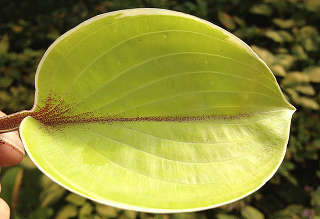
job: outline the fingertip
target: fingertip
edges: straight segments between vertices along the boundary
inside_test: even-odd
[[[15,147],[12,145],[0,139],[0,166],[10,166],[19,164],[22,161],[24,157],[24,153],[23,153]]]
[[[0,218],[3,219],[9,219],[10,217],[10,209],[8,205],[4,200],[0,198]]]

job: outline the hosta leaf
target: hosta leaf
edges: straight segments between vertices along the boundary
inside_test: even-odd
[[[304,94],[309,95],[315,95],[316,92],[314,88],[309,84],[305,85],[295,86],[294,89]]]
[[[279,76],[280,77],[284,77],[286,74],[286,72],[283,66],[279,65],[272,65],[271,68],[275,75]]]
[[[301,45],[296,45],[292,47],[292,51],[298,58],[303,60],[304,59],[308,59],[308,57],[307,53],[306,53]]]
[[[316,12],[320,10],[320,2],[316,0],[306,0],[305,3],[307,9],[311,11]]]
[[[254,52],[256,52],[263,61],[269,66],[274,63],[275,58],[273,54],[269,51],[266,49],[265,49],[254,45],[250,47],[252,48]]]
[[[82,197],[75,194],[71,194],[73,193],[69,194],[66,198],[66,201],[73,204],[77,206],[81,206],[85,204],[86,201],[87,200]]]
[[[283,66],[286,69],[290,69],[296,60],[296,57],[291,55],[283,54],[279,54],[281,55],[277,55],[275,60],[274,64],[278,64]]]
[[[8,35],[5,35],[1,38],[0,43],[0,53],[1,55],[7,53],[7,52],[9,48],[9,42]]]
[[[1,198],[2,198],[8,203],[11,209],[12,213],[14,213],[18,202],[18,197],[22,179],[23,177],[23,169],[20,167],[12,167],[5,172],[1,180],[1,189],[2,187]]]
[[[273,22],[278,26],[285,29],[290,28],[292,28],[295,24],[294,20],[290,19],[286,20],[278,18],[274,18],[276,19],[273,19]]]
[[[216,218],[217,216],[217,219],[240,219],[236,216],[227,214],[223,214],[219,213],[221,214],[217,214]]]
[[[265,34],[265,36],[271,39],[276,42],[283,42],[283,39],[281,35],[277,32],[272,30],[268,30]]]
[[[221,23],[227,28],[232,30],[233,29],[237,26],[236,25],[234,22],[232,17],[226,13],[224,12],[219,12],[218,14],[218,18]]]
[[[81,208],[79,212],[79,219],[90,218],[91,212],[92,214],[93,209],[92,205],[90,203],[86,202]]]
[[[263,214],[257,209],[251,206],[248,206],[244,207],[241,211],[242,216],[246,219],[263,219],[265,218]]]
[[[320,83],[320,67],[315,67],[311,69],[312,70],[307,71],[307,74],[309,78],[310,82],[319,83]]]
[[[320,107],[318,103],[314,100],[308,97],[300,96],[294,89],[290,88],[289,88],[285,90],[288,92],[286,93],[290,94],[291,97],[294,102],[305,107],[310,108],[316,110],[318,110]]]
[[[286,76],[282,82],[283,85],[293,85],[298,84],[310,82],[308,81],[310,80],[308,75],[300,72],[290,72],[290,73],[286,75]]]
[[[272,9],[269,5],[265,4],[256,4],[258,5],[254,5],[251,9],[250,7],[250,12],[254,14],[264,15],[266,16],[270,16],[272,13]]]
[[[96,210],[98,214],[104,217],[108,217],[113,218],[117,217],[118,213],[116,209],[108,206],[97,204],[96,206]]]
[[[98,16],[85,22],[63,35],[48,49],[38,67],[36,78],[36,101],[33,110],[12,115],[0,122],[0,129],[7,130],[24,118],[20,126],[20,133],[27,151],[38,167],[55,181],[72,191],[101,203],[128,209],[152,212],[175,212],[192,211],[214,207],[234,201],[251,193],[263,185],[275,172],[283,159],[288,138],[291,116],[295,109],[285,99],[271,71],[247,45],[231,34],[213,24],[189,15],[161,9],[136,9],[115,12]]]
[[[77,215],[78,211],[76,207],[73,205],[68,204],[70,205],[65,205],[57,214],[56,219],[68,219],[73,218]]]

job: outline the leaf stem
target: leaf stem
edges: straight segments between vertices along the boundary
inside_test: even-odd
[[[0,117],[0,134],[17,130],[19,128],[20,124],[24,118],[31,115],[33,113],[30,111],[23,111],[16,113],[6,116]]]

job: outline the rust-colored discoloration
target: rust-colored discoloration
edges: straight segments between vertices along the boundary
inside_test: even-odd
[[[0,117],[0,133],[11,131],[12,131],[16,130],[19,126],[22,120],[26,117],[32,114],[32,112],[30,111],[25,111],[17,113],[7,116]]]
[[[252,114],[245,113],[234,115],[217,115],[187,116],[184,115],[180,116],[148,116],[126,117],[119,116],[113,115],[97,115],[91,112],[81,113],[72,115],[68,115],[72,108],[72,105],[65,104],[61,98],[55,98],[51,96],[45,101],[44,107],[36,109],[32,111],[24,111],[0,118],[0,133],[10,131],[17,129],[24,118],[28,116],[31,116],[42,123],[49,126],[54,126],[70,124],[83,123],[102,122],[106,123],[121,122],[140,122],[144,121],[149,122],[183,122],[194,121],[217,120],[230,120],[246,118],[250,117]]]

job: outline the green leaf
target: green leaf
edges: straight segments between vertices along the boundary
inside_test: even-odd
[[[272,9],[269,5],[265,4],[257,4],[250,8],[250,12],[254,14],[258,14],[261,15],[270,16],[272,13]]]
[[[285,31],[278,31],[268,30],[265,34],[265,36],[271,39],[276,42],[282,43],[283,42],[291,42],[293,41],[293,37],[292,36],[289,32]]]
[[[13,215],[15,211],[16,207],[18,203],[18,197],[22,179],[23,177],[23,168],[19,167],[12,167],[7,170],[2,177],[1,182],[1,192],[0,197],[6,201],[10,207],[11,213]],[[1,143],[0,146],[1,148]]]
[[[311,197],[312,195],[311,205],[315,207],[320,207],[320,187],[318,187],[316,191],[312,192]]]
[[[91,204],[87,202],[81,207],[81,208],[79,212],[79,219],[83,219],[88,218],[91,214],[93,210],[93,208]]]
[[[25,169],[35,169],[36,167],[35,165],[28,156],[25,156],[22,162],[21,161],[21,166]]]
[[[294,205],[290,205],[284,209],[279,211],[274,214],[272,218],[290,219],[293,218],[302,218],[303,210],[303,206],[299,205],[292,204]]]
[[[9,48],[9,42],[8,35],[4,35],[0,41],[0,54],[4,54],[7,53],[7,52]]]
[[[293,101],[298,104],[306,107],[312,109],[316,110],[320,109],[320,107],[318,103],[314,100],[308,97],[301,96],[294,90],[290,88],[285,90],[290,94],[290,95]]]
[[[293,37],[289,32],[285,31],[281,30],[283,31],[278,31],[279,34],[284,42],[291,42],[295,39]]]
[[[241,215],[246,219],[263,219],[265,218],[263,214],[257,209],[251,206],[248,206],[244,207],[241,211]]]
[[[179,213],[181,214],[176,214],[172,215],[172,219],[204,219],[204,216],[200,214],[194,213]]]
[[[101,15],[87,21],[63,35],[46,52],[39,65],[36,77],[36,102],[32,111],[22,112],[0,120],[0,130],[13,128],[24,117],[20,127],[20,133],[27,151],[39,168],[54,180],[75,193],[108,205],[129,209],[150,212],[179,212],[200,210],[219,206],[239,199],[255,191],[269,180],[278,168],[284,156],[289,135],[290,121],[295,108],[286,101],[271,71],[245,43],[226,31],[206,21],[182,13],[158,9],[132,9]]]
[[[57,219],[69,219],[75,217],[77,215],[78,211],[76,207],[77,206],[72,205],[68,204],[70,205],[66,205],[58,212],[56,217],[54,218]]]
[[[296,57],[292,56],[293,55],[283,54],[279,54],[281,55],[277,55],[275,60],[274,64],[278,64],[283,66],[286,69],[290,69],[296,60]]]
[[[86,199],[78,195],[74,194],[70,193],[72,194],[68,194],[66,198],[66,201],[73,204],[77,206],[81,206],[85,204],[86,200]]]
[[[40,208],[36,208],[38,209],[32,211],[32,212],[28,217],[28,219],[49,219],[53,217],[51,216],[55,213],[54,212],[52,208],[44,207],[46,208],[41,207]],[[20,218],[24,218],[26,217],[22,217]]]
[[[315,95],[316,93],[315,89],[310,85],[308,84],[306,85],[295,86],[294,89],[299,92],[307,95]]]
[[[320,2],[317,0],[305,0],[304,2],[307,10],[314,12],[320,11]]]
[[[43,207],[51,205],[55,203],[61,199],[66,192],[66,190],[54,182],[44,175],[42,175],[41,180],[41,185],[43,189],[42,190],[40,194],[40,198],[41,206]]]
[[[269,51],[266,49],[253,45],[253,46],[250,47],[254,50],[252,51],[256,52],[259,56],[259,57],[263,59],[263,60],[268,66],[272,65],[275,59],[274,55]]]
[[[274,18],[276,19],[273,19],[273,22],[278,26],[285,29],[290,28],[292,28],[295,24],[294,20],[290,19],[286,20],[278,18]]]
[[[125,212],[124,210],[123,216],[124,214],[125,218],[130,219],[135,219],[137,214],[137,212],[133,211],[126,210]]]
[[[231,30],[235,28],[236,26],[236,24],[234,22],[232,17],[226,13],[224,12],[219,12],[218,14],[218,18],[221,23],[227,28]]]
[[[298,58],[303,60],[304,59],[308,59],[308,57],[307,53],[306,53],[301,45],[296,45],[292,47],[292,51]]]
[[[291,72],[289,73],[288,73],[282,82],[283,85],[291,85],[303,83],[309,82],[309,80],[310,80],[308,75],[300,72]]]
[[[233,215],[227,214],[217,214],[216,218],[217,216],[217,219],[238,219],[238,217]]]
[[[276,75],[280,77],[284,77],[286,75],[286,71],[283,66],[276,64],[278,65],[273,65],[272,64],[271,69],[274,73]]]
[[[308,77],[310,81],[310,82],[319,83],[320,83],[320,67],[315,67],[313,68],[308,71],[307,72]]]
[[[99,215],[105,217],[112,217],[112,218],[117,216],[118,214],[117,210],[115,208],[103,205],[97,204],[96,206],[96,210]]]
[[[279,42],[280,43],[284,41],[283,38],[279,32],[271,30],[268,30],[265,34],[265,36],[271,39],[276,42]]]

